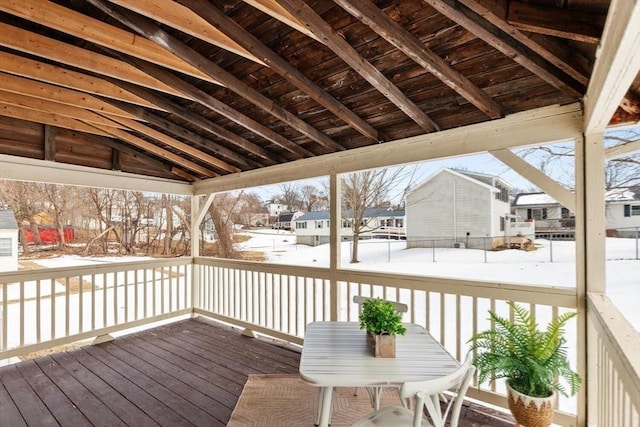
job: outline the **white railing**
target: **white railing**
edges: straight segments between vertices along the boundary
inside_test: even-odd
[[[333,286],[328,269],[287,266],[241,261],[195,258],[200,284],[196,292],[196,312],[301,344],[307,322],[319,320],[357,321],[358,305],[352,302],[355,295],[377,296],[406,303],[410,308],[404,319],[424,326],[452,353],[461,361],[468,346],[467,340],[475,333],[489,327],[487,310],[491,309],[505,316],[510,315],[506,302],[510,300],[527,306],[542,325],[565,311],[576,309],[576,289],[501,283],[495,283],[393,274],[340,270],[334,274],[335,282]],[[506,393],[502,384],[476,387],[469,393],[471,397],[507,408]],[[576,398],[560,399],[555,421],[565,425],[576,425]],[[577,366],[577,330],[575,321],[567,327],[571,330],[572,366]]]
[[[354,295],[377,296],[406,303],[410,308],[404,320],[423,325],[455,356],[461,360],[471,335],[488,327],[487,310],[492,309],[503,315],[510,315],[506,302],[513,301],[524,305],[535,313],[537,321],[543,324],[567,310],[576,310],[576,289],[487,282],[344,270],[331,272],[327,269],[204,258],[179,258],[173,259],[0,273],[0,360],[182,315],[201,314],[301,345],[307,323],[319,320],[357,320],[358,308],[352,301]],[[639,426],[640,390],[640,341],[636,332],[604,296],[589,294],[587,323],[589,356],[587,393],[588,425]],[[502,386],[475,385],[469,392],[469,396],[493,405],[506,406],[506,398]],[[577,425],[576,403],[575,398],[559,400],[555,422],[562,425]],[[569,347],[575,352],[580,340],[576,324],[585,320],[578,320],[568,325]],[[576,367],[576,355],[570,354],[572,365]]]
[[[192,258],[104,264],[84,267],[70,267],[24,271],[0,275],[0,360],[80,340],[114,332],[192,312],[191,287]]]
[[[589,393],[588,408],[589,424],[595,426],[640,427],[640,333],[634,329],[608,298],[602,294],[588,294],[588,319],[587,323],[589,350],[590,357],[588,371],[598,374],[589,376],[589,389],[596,392]]]

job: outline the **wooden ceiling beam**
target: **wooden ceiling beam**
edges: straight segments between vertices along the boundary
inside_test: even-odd
[[[257,57],[261,58],[267,66],[271,68],[302,91],[310,96],[314,101],[323,106],[363,135],[376,142],[380,141],[379,132],[365,121],[308,78],[300,71],[291,65],[258,39],[227,16],[211,3],[198,0],[176,0],[178,2],[189,8],[223,33],[227,35]]]
[[[177,165],[198,173],[207,177],[214,177],[220,175],[190,160],[185,159],[179,155],[159,147],[141,138],[122,130],[93,123],[86,124],[106,133],[111,136],[126,142],[134,146]]]
[[[227,163],[178,140],[134,120],[120,117],[111,117],[112,120],[120,124],[124,127],[139,133],[157,141],[164,143],[193,157],[198,159],[212,166],[232,173],[236,173],[241,171],[239,168],[232,166]]]
[[[146,107],[158,109],[158,107],[139,97],[124,90],[120,87],[103,79],[39,61],[15,55],[11,53],[0,51],[0,71],[19,76],[75,90]]]
[[[110,134],[91,126],[77,120],[51,113],[36,110],[6,103],[0,101],[0,116],[4,116],[58,127],[101,136],[110,136]]]
[[[200,39],[250,60],[265,65],[262,61],[253,55],[233,40],[208,23],[202,18],[187,8],[170,0],[108,0],[111,2],[154,20],[164,24]]]
[[[140,120],[153,125],[168,133],[186,140],[209,151],[211,151],[217,155],[227,159],[246,168],[261,167],[261,163],[252,161],[233,151],[195,133],[166,119],[144,109],[139,107],[110,100],[105,102],[111,102],[117,104],[119,107],[128,111]]]
[[[298,158],[313,157],[312,153],[291,141],[264,125],[231,107],[214,97],[183,80],[170,72],[148,63],[137,60],[133,60],[133,64],[146,73],[167,83],[195,102],[226,118],[248,130],[292,153]],[[244,144],[243,148],[261,157],[268,158],[268,152],[254,144]]]
[[[439,130],[439,126],[423,111],[368,61],[364,58],[343,38],[336,33],[327,22],[302,0],[277,0],[279,4],[293,16],[305,16],[305,25],[328,47],[371,85],[393,103],[425,131],[430,132]]]
[[[385,13],[369,1],[357,0],[333,0],[345,10],[368,26],[386,40],[404,53],[456,92],[491,118],[498,118],[504,115],[502,107],[472,82],[452,67],[408,31],[394,21]]]
[[[169,164],[154,157],[147,155],[125,143],[107,136],[103,137],[86,134],[82,136],[87,142],[91,142],[109,147],[116,153],[123,153],[146,163],[147,165],[171,172],[177,176],[182,177],[182,175],[173,172],[172,168]]]
[[[584,91],[584,85],[570,78],[563,72],[536,54],[529,48],[519,43],[501,30],[492,25],[486,20],[467,9],[463,9],[460,3],[449,0],[423,0],[437,11],[463,27],[468,31],[487,43],[551,85],[561,90],[569,96],[575,99],[581,99]]]
[[[594,44],[599,42],[604,22],[603,17],[599,14],[584,12],[578,12],[567,9],[538,5],[511,0],[508,9],[507,21],[516,28],[526,31],[588,43]]]
[[[220,80],[227,88],[265,111],[319,144],[331,150],[344,150],[344,147],[334,141],[329,137],[297,117],[256,90],[250,87],[228,72],[174,37],[164,31],[156,24],[141,16],[134,16],[130,13],[126,13],[118,7],[103,0],[87,0],[111,16],[167,49],[179,57],[200,69],[204,72]]]
[[[188,122],[232,144],[261,158],[263,163],[267,165],[274,165],[278,163],[282,160],[263,148],[258,146],[234,133],[224,128],[180,105],[155,93],[133,85],[122,83],[127,90],[140,96],[159,106],[164,110],[179,117]]]
[[[314,33],[304,26],[295,16],[291,14],[274,0],[244,0],[245,3],[249,4],[257,9],[282,22],[304,34],[319,41]]]
[[[172,54],[167,54],[166,50],[145,38],[137,37],[136,35],[98,20],[94,19],[70,9],[46,0],[31,0],[27,2],[23,0],[5,0],[0,3],[0,10],[31,21],[111,49],[196,77],[213,83],[220,84],[201,71]]]
[[[131,114],[99,99],[81,92],[16,76],[2,72],[0,72],[0,89],[6,91],[51,101],[88,110],[106,113],[106,114],[133,118]]]
[[[107,126],[123,127],[90,110],[83,109],[83,108],[31,96],[3,90],[0,85],[0,101],[4,103],[31,109],[36,111],[40,111],[79,120],[100,124]]]
[[[129,64],[82,48],[65,43],[28,31],[0,22],[0,45],[60,63],[132,83],[176,96],[182,96],[179,92],[162,82],[156,80]]]
[[[533,51],[578,82],[584,85],[588,84],[588,78],[586,72],[580,71],[570,62],[570,58],[566,57],[561,58],[559,54],[548,47],[554,41],[546,38],[543,44],[539,38],[535,38],[525,34],[518,28],[507,21],[508,0],[460,0],[461,3],[515,40]]]

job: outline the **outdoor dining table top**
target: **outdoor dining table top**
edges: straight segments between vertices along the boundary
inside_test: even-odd
[[[330,322],[324,321],[310,323],[307,327],[301,357],[299,370],[302,379],[311,384],[321,387],[352,387],[386,385],[399,385],[408,381],[422,381],[435,379],[451,373],[460,366],[459,362],[421,326],[409,323],[405,324],[407,330],[405,335],[396,335],[396,358],[375,358],[367,340],[366,332],[360,329],[358,322]]]

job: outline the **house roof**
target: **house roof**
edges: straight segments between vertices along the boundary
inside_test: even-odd
[[[538,206],[544,206],[557,205],[560,203],[548,194],[541,192],[537,192],[535,193],[523,193],[516,195],[513,204],[515,207]],[[605,202],[611,203],[618,202],[623,202],[640,201],[640,188],[636,187],[620,187],[607,190],[605,193]]]
[[[402,217],[406,214],[404,209],[392,210],[388,208],[369,208],[365,210],[364,218],[395,217]],[[330,212],[326,210],[322,211],[314,211],[306,213],[297,219],[297,221],[320,220],[330,219]],[[349,219],[352,215],[352,211],[347,209],[342,211],[342,216]]]
[[[409,196],[420,188],[428,184],[438,176],[442,174],[449,174],[474,183],[491,191],[498,191],[494,184],[494,183],[498,181],[508,188],[511,188],[506,182],[499,178],[494,176],[472,172],[455,170],[450,168],[441,168],[419,184],[407,193],[407,196]]]
[[[572,1],[504,0],[504,8],[491,9],[496,2],[421,0],[374,2],[359,0],[235,0],[222,2],[183,0],[129,1],[26,0],[0,2],[0,153],[9,155],[171,179],[186,183],[489,121],[521,112],[582,101],[590,82],[610,0]],[[640,81],[637,77],[611,120],[616,123],[637,122],[640,117],[637,103]]]
[[[13,210],[0,210],[0,229],[18,229],[17,222],[15,218]]]

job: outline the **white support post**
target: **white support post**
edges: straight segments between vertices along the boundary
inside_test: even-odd
[[[578,394],[578,425],[590,425],[589,420],[597,420],[597,376],[589,374],[598,372],[597,349],[596,345],[597,337],[590,332],[587,320],[586,305],[588,292],[605,293],[605,281],[606,254],[605,245],[604,169],[605,159],[604,154],[603,133],[585,135],[576,141],[575,177],[577,210],[576,215],[576,281],[578,316],[577,330],[578,334],[578,371],[583,377],[583,385]]]
[[[330,174],[330,267],[330,319],[334,321],[338,319],[338,296],[337,271],[340,265],[341,253],[341,192],[340,177],[333,169]]]
[[[210,205],[213,200],[214,194],[209,194],[201,207],[200,202],[200,196],[194,195],[191,196],[191,252],[193,258],[200,256],[200,239],[199,228]],[[200,306],[199,298],[200,280],[199,268],[192,263],[191,297],[192,303],[192,310]],[[195,311],[192,311],[192,316],[195,317]]]

